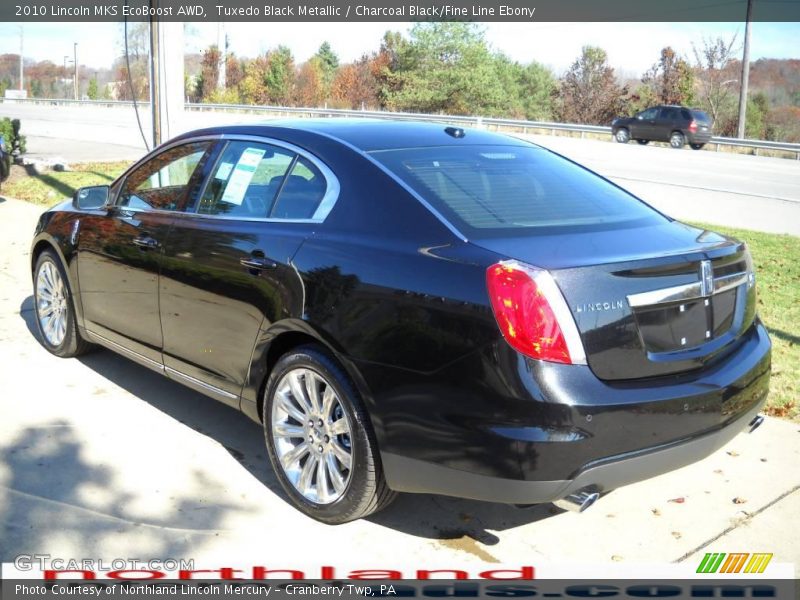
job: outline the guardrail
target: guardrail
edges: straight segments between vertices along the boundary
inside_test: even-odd
[[[556,131],[567,131],[580,133],[582,138],[586,133],[606,134],[611,136],[611,127],[605,126],[530,121],[510,119],[434,114],[430,114],[319,108],[303,108],[194,103],[187,103],[185,109],[195,111],[210,110],[214,111],[290,115],[310,117],[349,117],[403,120],[417,120],[461,124],[477,127],[515,128],[527,133],[531,130],[548,130],[554,135]],[[769,141],[721,137],[713,136],[710,143],[715,144],[717,150],[723,145],[750,148],[754,150],[755,156],[762,149],[793,153],[796,159],[800,160],[800,144]]]
[[[340,117],[348,117],[402,120],[419,120],[431,122],[451,123],[480,128],[491,127],[513,129],[526,133],[533,131],[549,131],[553,136],[558,130],[578,133],[583,137],[588,133],[611,135],[611,127],[604,126],[531,121],[509,119],[451,115],[320,108],[304,108],[225,104],[186,103],[185,108],[190,111],[216,111],[234,113],[246,113],[281,116],[319,117],[323,118]],[[762,150],[770,150],[794,154],[796,159],[800,161],[800,144],[783,142],[721,137],[714,136],[709,143],[716,145],[717,152],[722,145],[753,149],[755,156]],[[132,101],[48,99],[5,99],[5,102],[17,104],[110,107],[130,108],[134,105]],[[140,109],[149,109],[148,103],[140,103]]]

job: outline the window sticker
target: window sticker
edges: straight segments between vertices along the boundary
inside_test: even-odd
[[[234,166],[232,163],[223,162],[220,165],[214,178],[223,181],[227,180]]]
[[[226,185],[221,201],[237,205],[242,205],[247,190],[258,166],[266,151],[265,149],[251,148],[247,148],[242,153]]]

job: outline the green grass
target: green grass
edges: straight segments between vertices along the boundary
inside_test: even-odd
[[[747,243],[754,260],[757,276],[758,312],[770,333],[773,344],[771,387],[766,413],[773,415],[798,420],[800,409],[798,398],[800,391],[800,237],[772,234],[707,224],[696,225],[735,237]]]
[[[67,197],[71,197],[78,188],[86,186],[109,184],[130,165],[126,162],[114,162],[112,163],[87,163],[74,166],[72,171],[64,172],[49,171],[41,173],[29,173],[24,167],[14,166],[8,180],[2,184],[2,194],[34,203],[44,205],[51,205]]]
[[[797,396],[800,391],[800,237],[772,234],[708,224],[696,224],[735,237],[747,243],[753,256],[758,278],[758,312],[769,330],[773,343],[773,364],[771,390],[766,412],[773,415],[798,420],[800,416],[800,403]],[[111,163],[94,163],[79,165],[72,172],[52,172],[29,175],[20,167],[13,167],[11,178],[3,185],[2,194],[44,205],[52,204],[62,198],[71,196],[78,187],[109,183],[127,167],[127,162]]]

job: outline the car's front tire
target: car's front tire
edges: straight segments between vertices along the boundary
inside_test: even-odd
[[[670,137],[669,143],[672,148],[678,149],[682,148],[685,144],[685,138],[683,134],[679,132],[673,132]]]
[[[629,142],[631,138],[630,133],[626,128],[621,128],[616,131],[614,137],[616,142],[624,144]]]
[[[691,149],[695,150],[699,150],[703,148],[705,144],[703,143],[691,143],[690,145]]]
[[[41,343],[50,353],[63,358],[70,358],[83,354],[91,349],[92,345],[81,337],[76,321],[73,298],[64,269],[58,256],[51,250],[44,250],[38,258],[33,272],[34,294],[34,309]]]
[[[356,390],[346,373],[332,358],[316,346],[301,346],[284,355],[277,363],[269,376],[265,391],[263,419],[267,448],[271,464],[282,487],[296,508],[313,518],[328,524],[338,524],[361,518],[385,508],[397,495],[388,488],[383,476],[379,455],[369,419]]]

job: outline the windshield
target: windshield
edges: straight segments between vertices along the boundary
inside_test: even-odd
[[[638,226],[666,222],[666,218],[634,197],[585,169],[548,151],[536,147],[504,146],[448,146],[376,151],[370,154],[406,183],[468,237],[493,237],[522,234],[526,232],[551,234],[557,231],[603,230]]]

